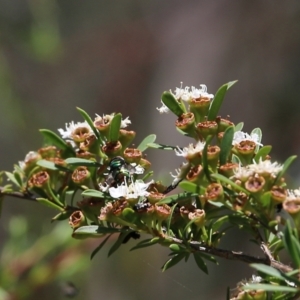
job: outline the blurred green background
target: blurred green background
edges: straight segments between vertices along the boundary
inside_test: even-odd
[[[288,156],[299,153],[300,105],[300,3],[296,1],[192,1],[166,0],[138,1],[0,0],[0,137],[0,170],[11,170],[14,163],[24,159],[26,153],[39,147],[43,140],[36,129],[47,128],[55,131],[72,120],[81,121],[75,107],[79,106],[92,115],[119,112],[133,121],[130,129],[137,131],[136,144],[147,134],[156,133],[158,142],[183,146],[191,142],[179,136],[174,127],[175,118],[170,115],[160,115],[155,109],[160,106],[160,96],[163,91],[180,86],[206,84],[210,93],[215,93],[219,85],[235,79],[240,80],[229,92],[222,110],[222,116],[230,115],[233,122],[244,121],[246,132],[260,126],[263,132],[263,143],[273,145],[272,157],[282,161]],[[198,270],[192,260],[186,264],[182,263],[164,274],[159,271],[168,254],[168,250],[155,247],[130,253],[131,241],[107,260],[107,247],[90,262],[89,256],[97,241],[75,241],[68,237],[71,231],[67,224],[51,224],[52,211],[29,202],[7,197],[3,208],[0,231],[0,299],[67,299],[64,294],[74,285],[79,291],[74,299],[94,300],[99,299],[224,299],[227,285],[234,287],[236,282],[251,275],[251,271],[245,264],[220,260],[220,266],[209,266],[211,277]],[[169,173],[181,164],[180,158],[151,149],[148,154],[157,176],[171,182]],[[256,247],[249,248],[245,238],[237,231],[231,233],[222,247],[263,255]],[[291,174],[299,179],[299,161],[292,167]]]

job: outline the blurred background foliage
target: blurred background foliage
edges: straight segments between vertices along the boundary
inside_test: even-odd
[[[129,0],[125,1],[13,0],[0,0],[0,110],[1,114],[0,149],[0,169],[11,170],[14,163],[25,158],[26,153],[41,146],[42,140],[37,128],[48,128],[55,131],[71,120],[82,121],[74,107],[79,106],[92,115],[121,111],[124,117],[130,116],[133,124],[130,129],[137,130],[136,145],[146,134],[158,133],[158,142],[183,146],[188,143],[174,131],[174,118],[170,115],[159,115],[155,108],[160,106],[160,96],[163,91],[178,86],[207,84],[209,93],[214,93],[221,84],[238,78],[239,83],[229,92],[222,111],[223,116],[229,115],[234,122],[245,121],[245,130],[250,131],[255,127],[262,127],[263,143],[273,145],[272,156],[282,162],[287,156],[299,153],[300,96],[300,3],[296,1],[231,1]],[[50,224],[51,212],[33,203],[9,197],[4,204],[1,220],[0,243],[0,297],[4,299],[66,299],[66,290],[74,289],[75,299],[166,299],[223,299],[227,285],[234,287],[236,282],[251,275],[249,268],[238,262],[220,261],[220,267],[209,266],[210,277],[199,271],[192,261],[181,265],[163,274],[158,271],[169,251],[155,247],[135,252],[127,252],[132,244],[126,245],[111,258],[107,259],[105,251],[101,252],[90,262],[89,256],[97,241],[75,241],[68,237],[72,231],[67,224]],[[175,156],[150,150],[148,154],[157,176],[170,181],[169,173],[181,163]],[[228,237],[225,248],[261,254],[255,247],[249,248],[245,238],[241,236]],[[292,170],[292,175],[299,181],[299,159]]]

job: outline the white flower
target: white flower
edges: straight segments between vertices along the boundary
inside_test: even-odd
[[[249,167],[248,166],[244,167],[240,165],[239,166],[234,169],[233,168],[234,176],[231,176],[235,178],[235,179],[239,179],[243,181],[248,179],[252,174],[253,176],[253,170],[249,169]]]
[[[169,113],[170,111],[168,107],[161,101],[162,105],[163,106],[159,108],[155,108],[162,114],[165,113]]]
[[[267,173],[272,175],[275,176],[282,170],[283,166],[276,162],[272,163],[271,162],[270,160],[264,160],[264,161],[260,158],[259,162],[257,163],[254,161],[255,162],[247,167],[255,173],[260,174],[265,174]]]
[[[203,84],[200,85],[200,87],[202,88],[198,89],[193,86],[191,88],[190,97],[194,99],[203,98],[207,98],[211,99],[215,96],[212,94],[208,94],[207,91],[207,86]]]
[[[130,164],[134,169],[134,174],[143,174],[145,170],[141,165],[137,165],[136,163],[132,163]]]
[[[186,158],[186,157],[191,156],[202,151],[205,145],[205,143],[198,141],[196,145],[194,146],[193,144],[189,144],[189,146],[182,149],[179,147],[178,146],[175,150],[176,155],[178,156],[182,156]]]
[[[252,141],[258,145],[261,146],[263,145],[260,143],[258,134],[254,133],[253,132],[250,136],[249,134],[242,131],[236,131],[233,138],[232,145],[234,145],[238,144],[243,141]]]
[[[131,125],[131,120],[130,122],[129,117],[126,118],[121,121],[121,128],[126,128],[130,123]]]
[[[80,128],[84,128],[85,129],[89,132],[92,133],[92,130],[88,123],[86,121],[82,122],[73,123],[75,122],[73,121],[68,124],[67,122],[66,125],[66,130],[60,129],[58,129],[58,130],[61,135],[63,139],[73,139],[72,134],[73,136],[74,131],[75,131]]]
[[[183,163],[181,167],[177,169],[175,169],[176,175],[173,175],[171,171],[170,174],[174,179],[172,183],[172,186],[177,186],[177,185],[183,178],[187,172],[186,168],[189,168],[190,166],[190,164],[188,163]]]
[[[299,189],[289,190],[287,190],[288,195],[287,199],[290,200],[294,200],[300,197],[300,187]]]
[[[126,177],[124,181],[121,185],[120,185],[115,188],[116,187],[111,187],[108,189],[111,197],[116,199],[121,197],[127,199],[135,199],[141,196],[148,196],[149,192],[146,191],[149,186],[149,185],[153,183],[153,181],[147,182],[149,183],[145,183],[141,180],[138,180],[134,182],[132,181],[128,186],[126,179]]]

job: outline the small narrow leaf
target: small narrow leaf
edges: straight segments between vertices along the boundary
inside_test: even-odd
[[[200,186],[195,184],[196,183],[193,183],[189,181],[183,181],[179,183],[179,187],[185,191],[192,193],[196,193],[199,194],[200,192]]]
[[[235,131],[234,129],[235,132],[240,131],[243,129],[244,123],[242,122],[239,123],[235,125]]]
[[[178,263],[184,258],[185,258],[186,253],[179,253],[175,255],[170,259],[163,265],[162,270],[163,272],[170,268],[174,266]]]
[[[48,143],[64,151],[66,155],[71,155],[75,156],[75,152],[70,145],[67,144],[63,139],[53,132],[47,129],[41,129],[39,130],[44,137],[47,143]]]
[[[59,206],[55,203],[45,198],[36,198],[37,201],[42,204],[48,207],[56,209],[62,211],[64,211],[64,208]]]
[[[166,150],[174,150],[178,147],[174,146],[166,145],[155,143],[148,143],[148,147],[151,148]]]
[[[271,152],[272,148],[272,146],[268,145],[261,147],[256,154],[254,159],[256,163],[258,163],[260,159],[265,160],[266,156]]]
[[[89,189],[82,192],[83,197],[84,196],[89,197],[101,198],[104,198],[104,196],[103,192],[97,190]]]
[[[298,269],[300,266],[300,255],[299,251],[300,247],[299,245],[299,241],[296,240],[293,235],[293,231],[289,219],[286,224],[286,227],[284,231],[283,242],[285,247],[291,258],[295,264]]]
[[[160,240],[160,238],[158,237],[154,237],[156,238],[148,239],[144,240],[138,243],[137,245],[130,249],[130,251],[133,251],[134,250],[143,248],[148,247],[152,245],[157,244]]]
[[[90,259],[92,260],[95,255],[99,252],[106,243],[111,236],[111,234],[109,235],[104,239],[103,240],[93,251],[91,254]]]
[[[262,264],[254,263],[256,264],[250,264],[250,266],[256,269],[256,270],[261,272],[272,277],[273,277],[277,278],[281,280],[285,280],[285,279],[281,274],[281,272],[274,268],[270,266]]]
[[[72,157],[68,158],[64,161],[69,165],[80,166],[99,167],[100,165],[100,164],[94,161],[80,158]]]
[[[108,141],[111,142],[117,142],[119,138],[119,133],[121,126],[122,116],[119,112],[118,114],[115,114],[112,120],[111,120],[109,133],[109,137]]]
[[[198,196],[198,194],[188,193],[181,193],[177,194],[171,195],[165,198],[157,203],[158,205],[165,204],[176,203],[182,200],[196,196]]]
[[[208,121],[214,121],[218,114],[224,98],[226,93],[230,87],[236,83],[238,81],[233,81],[226,84],[222,85],[216,93],[214,98],[211,103],[209,110],[208,117]]]
[[[139,144],[140,145],[136,148],[142,152],[146,150],[149,146],[149,144],[150,144],[154,143],[156,139],[156,135],[155,134],[151,134],[149,135],[143,139],[143,141]]]
[[[220,149],[221,147],[220,158],[220,165],[222,165],[226,164],[227,161],[232,148],[232,144],[234,133],[234,127],[228,127],[225,131],[222,139],[221,142]]]
[[[297,157],[296,155],[290,157],[284,162],[282,170],[279,172],[276,178],[275,183],[276,184],[281,178],[285,173],[290,166]]]
[[[195,252],[193,255],[198,267],[205,273],[208,274],[208,271],[206,263],[205,263],[200,254],[201,253]]]
[[[58,170],[58,168],[56,167],[54,162],[42,159],[42,160],[37,161],[36,164],[37,165],[38,165],[44,168],[52,170]]]
[[[112,255],[115,251],[119,249],[119,248],[122,244],[128,233],[129,232],[124,232],[120,233],[117,240],[116,241],[110,249],[108,253],[108,257]]]
[[[171,93],[166,91],[162,95],[162,101],[175,115],[179,117],[180,116],[184,113],[185,113],[184,109],[182,107]]]
[[[273,292],[294,292],[294,293],[298,291],[298,289],[293,287],[276,285],[268,284],[247,284],[242,287],[243,290],[261,290]]]
[[[170,235],[170,230],[172,219],[173,214],[175,209],[177,205],[177,202],[176,204],[172,206],[170,215],[167,220],[167,226],[166,231],[167,229],[167,235]]]
[[[100,140],[100,135],[98,130],[96,129],[92,120],[88,114],[82,109],[78,107],[75,108],[79,111],[79,112],[83,118],[88,124],[90,126],[94,133],[98,140],[99,138]]]
[[[8,179],[16,185],[16,186],[21,187],[22,185],[22,183],[18,181],[16,177],[15,177],[13,173],[9,172],[5,172],[6,175]]]

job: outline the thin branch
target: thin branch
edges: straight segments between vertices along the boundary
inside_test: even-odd
[[[4,188],[2,187],[0,187],[0,196],[5,195],[3,196],[8,196],[17,198],[32,201],[37,201],[37,199],[38,197],[28,192],[27,193],[15,192],[3,192]]]
[[[226,250],[208,246],[202,243],[193,241],[187,243],[194,251],[201,252],[214,255],[215,256],[223,258],[230,260],[235,260],[247,263],[260,263],[271,266],[285,273],[293,270],[292,268],[277,261],[271,257],[266,256],[265,258],[248,255],[240,251],[236,251]],[[185,244],[182,240],[168,236],[167,238],[171,238],[175,243],[180,244]]]

